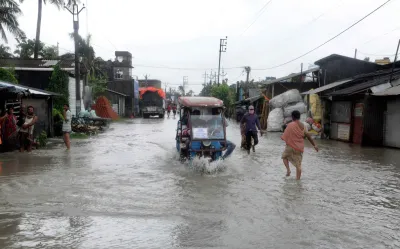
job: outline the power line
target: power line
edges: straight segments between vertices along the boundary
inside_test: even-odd
[[[177,67],[159,66],[152,66],[140,64],[136,64],[135,67],[140,67],[151,68],[162,69],[179,70],[209,70],[210,68],[182,68]],[[232,67],[223,69],[228,70],[241,68],[243,67]],[[211,68],[217,70],[219,68]]]
[[[366,53],[359,51],[358,52],[358,53],[369,56],[396,56],[396,54],[376,54]]]
[[[390,2],[392,0],[387,0],[387,1],[359,20],[341,32],[328,40],[315,48],[293,59],[286,62],[272,67],[261,69],[251,69],[254,70],[268,70],[273,69],[286,65],[303,57],[311,53],[330,42],[338,37],[355,26],[362,21]]]
[[[269,0],[260,10],[258,13],[258,14],[253,22],[245,29],[241,35],[242,36],[258,19],[263,14],[266,9],[266,8],[272,1],[273,0]]]

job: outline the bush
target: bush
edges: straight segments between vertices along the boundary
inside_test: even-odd
[[[46,131],[42,131],[39,136],[38,138],[39,146],[41,147],[45,147],[47,144],[47,140],[48,140]]]
[[[11,83],[16,84],[18,84],[18,82],[14,75],[13,75],[12,71],[6,69],[0,68],[0,80]]]
[[[62,136],[62,127],[64,119],[63,114],[62,116],[61,112],[54,108],[53,109],[53,118],[54,130],[55,136]]]

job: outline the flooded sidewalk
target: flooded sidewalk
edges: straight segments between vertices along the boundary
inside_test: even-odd
[[[296,181],[294,176],[285,177],[286,171],[280,158],[284,145],[278,133],[270,133],[260,138],[260,143],[255,152],[248,155],[237,146],[231,158],[216,165],[226,169],[212,174],[202,174],[179,162],[175,147],[176,118],[159,119],[139,119],[112,124],[108,132],[83,140],[74,140],[71,151],[66,151],[62,144],[53,145],[51,149],[38,150],[31,153],[12,153],[0,154],[0,248],[241,248],[400,248],[400,150],[384,148],[366,148],[339,142],[317,140],[321,151],[316,154],[308,144],[304,154],[302,181]],[[232,122],[227,131],[230,140],[240,146],[240,128]]]

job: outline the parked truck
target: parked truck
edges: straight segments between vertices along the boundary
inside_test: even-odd
[[[141,106],[141,112],[143,116],[143,118],[148,118],[151,116],[159,116],[159,118],[164,118],[165,110],[165,94],[163,90],[152,87],[149,87],[145,88],[141,88],[140,90]]]

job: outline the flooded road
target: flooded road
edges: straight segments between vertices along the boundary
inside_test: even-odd
[[[400,150],[366,148],[333,141],[319,141],[320,153],[314,152],[308,144],[304,157],[302,181],[296,181],[294,176],[287,178],[280,157],[284,146],[278,134],[269,134],[261,138],[255,154],[248,155],[240,149],[238,126],[232,122],[228,129],[228,136],[238,145],[231,158],[217,165],[227,169],[210,174],[202,174],[187,165],[179,163],[174,141],[176,120],[170,119],[154,119],[146,120],[140,119],[113,124],[109,131],[92,139],[75,141],[69,153],[62,147],[37,151],[30,154],[0,154],[0,248],[241,248],[400,248]]]

